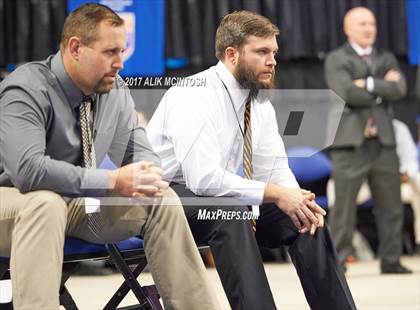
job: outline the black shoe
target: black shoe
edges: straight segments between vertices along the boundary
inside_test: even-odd
[[[381,267],[381,273],[384,274],[409,274],[413,272],[409,269],[405,267],[398,262],[396,263],[388,264],[390,263],[382,264]]]

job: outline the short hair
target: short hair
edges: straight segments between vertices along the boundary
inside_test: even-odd
[[[104,5],[95,3],[89,3],[82,5],[72,12],[65,20],[61,37],[60,48],[62,52],[64,51],[67,46],[69,39],[74,36],[79,37],[83,45],[89,45],[97,40],[97,31],[99,24],[103,21],[108,21],[110,25],[117,27],[124,24],[124,20],[110,8]]]
[[[226,48],[230,47],[241,48],[246,42],[248,37],[252,35],[266,38],[280,33],[278,27],[271,22],[268,18],[249,11],[237,11],[224,16],[217,29],[215,39],[215,55],[217,59],[224,60]]]

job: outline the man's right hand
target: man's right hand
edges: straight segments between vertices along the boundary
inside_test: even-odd
[[[123,196],[130,197],[156,197],[164,190],[168,188],[169,184],[162,180],[163,169],[155,166],[152,162],[141,161],[136,163],[130,164],[109,172],[109,176],[108,187],[111,191]]]

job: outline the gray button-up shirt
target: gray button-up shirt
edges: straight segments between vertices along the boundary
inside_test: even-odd
[[[108,171],[100,169],[88,169],[82,167],[81,134],[78,109],[83,97],[81,92],[66,73],[60,52],[44,61],[25,64],[18,68],[0,83],[0,186],[13,186],[24,192],[45,189],[70,197],[89,196],[102,196],[106,192]],[[115,164],[119,166],[142,160],[152,161],[159,165],[159,159],[150,146],[144,130],[138,123],[133,101],[129,91],[124,85],[123,80],[119,77],[110,93],[96,95],[94,104],[93,133],[97,163],[101,162],[107,153]]]

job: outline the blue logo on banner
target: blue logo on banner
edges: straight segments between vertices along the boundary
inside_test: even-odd
[[[407,0],[406,3],[407,23],[408,41],[409,51],[408,55],[410,64],[415,64],[420,65],[420,0]]]
[[[108,6],[117,13],[124,19],[127,32],[127,46],[123,56],[124,62],[124,69],[119,72],[123,76],[160,76],[164,74],[164,0],[72,0],[68,0],[68,9],[69,13],[81,5],[88,2],[96,2]]]

